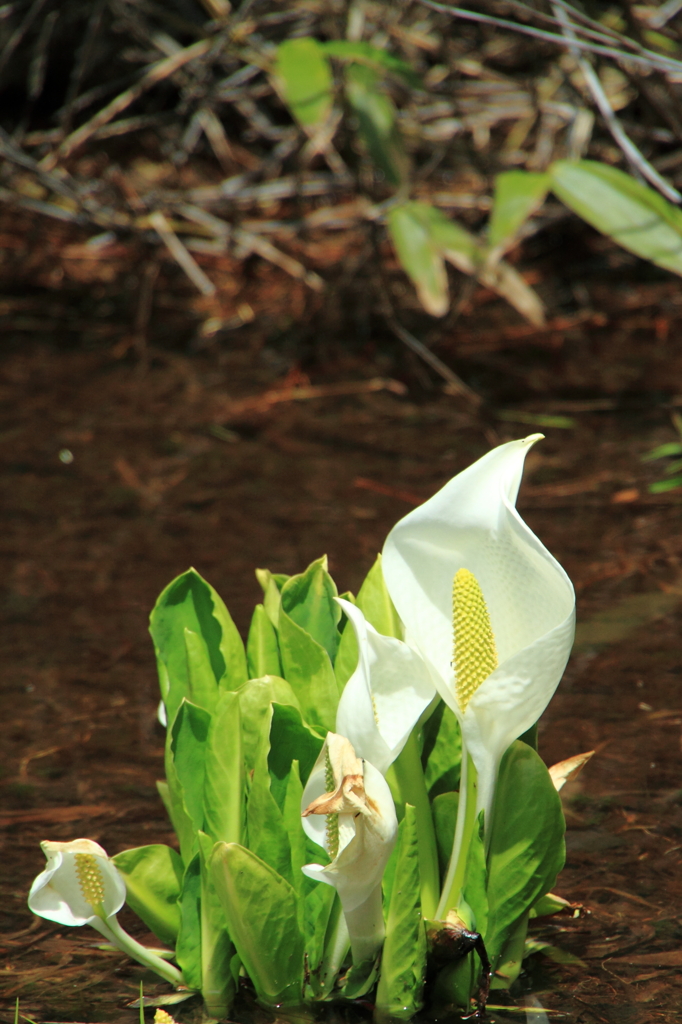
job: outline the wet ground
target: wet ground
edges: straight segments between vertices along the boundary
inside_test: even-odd
[[[650,496],[646,486],[662,475],[660,464],[640,461],[654,445],[676,439],[670,413],[682,399],[680,282],[630,264],[583,281],[573,308],[544,332],[532,331],[479,288],[436,350],[484,396],[479,406],[449,395],[387,342],[323,346],[321,355],[278,344],[288,305],[299,293],[273,272],[242,283],[257,319],[213,348],[189,356],[161,343],[138,349],[111,315],[107,331],[84,345],[18,323],[10,300],[6,348],[0,360],[0,457],[3,469],[0,610],[2,620],[1,761],[0,1020],[11,1021],[17,995],[22,1013],[39,1021],[134,1022],[138,1013],[124,1006],[138,994],[143,972],[118,954],[94,949],[95,935],[31,919],[25,903],[29,883],[43,864],[38,841],[89,835],[112,853],[129,846],[174,840],[153,783],[161,775],[163,735],[155,719],[157,684],[146,618],[158,592],[174,576],[192,564],[220,591],[242,630],[258,597],[255,566],[293,574],[326,551],[339,588],[356,590],[393,522],[494,444],[542,428],[548,437],[530,455],[518,506],[531,526],[565,567],[576,585],[580,623],[575,656],[541,727],[541,752],[548,763],[594,748],[597,755],[567,794],[568,862],[555,891],[584,907],[579,917],[550,923],[536,933],[583,962],[559,965],[537,954],[523,980],[528,997],[578,1023],[640,1024],[682,1021],[682,691],[682,490]],[[268,330],[259,327],[257,299],[271,286]],[[34,291],[23,294],[24,310],[45,301]],[[538,427],[538,417],[563,417],[562,426]],[[190,1003],[176,1015],[189,1022],[199,1013]],[[158,990],[146,976],[145,992]]]

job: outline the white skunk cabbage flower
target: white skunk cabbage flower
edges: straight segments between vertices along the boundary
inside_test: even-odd
[[[41,847],[47,859],[47,866],[35,879],[29,892],[28,905],[32,912],[39,916],[63,925],[74,926],[90,925],[98,931],[112,944],[174,984],[183,984],[182,974],[176,968],[136,941],[121,928],[116,916],[126,901],[126,888],[123,878],[102,847],[90,839],[78,839],[70,842],[42,842]]]
[[[575,595],[565,571],[518,515],[515,505],[527,451],[542,435],[537,434],[498,446],[446,484],[435,496],[402,519],[387,536],[381,563],[387,588],[405,628],[407,644],[423,658],[441,695],[460,721],[464,744],[478,772],[477,811],[483,809],[488,823],[500,759],[510,744],[532,726],[546,708],[560,680],[573,642],[575,623]]]
[[[420,655],[398,639],[381,635],[366,620],[361,610],[346,600],[337,599],[356,633],[359,655],[357,668],[346,684],[337,709],[336,732],[348,738],[358,757],[365,758],[384,775],[403,749],[415,725],[436,694],[432,671]]]
[[[303,827],[310,838],[326,849],[331,859],[329,865],[310,864],[301,868],[308,877],[333,886],[338,892],[347,926],[354,961],[358,963],[376,957],[384,938],[381,886],[383,874],[397,837],[398,824],[391,792],[381,772],[370,763],[357,757],[352,745],[344,736],[329,732],[303,794]]]

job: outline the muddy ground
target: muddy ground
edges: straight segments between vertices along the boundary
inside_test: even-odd
[[[361,274],[351,273],[331,304],[310,305],[304,285],[265,265],[232,268],[232,296],[251,307],[255,319],[204,347],[194,344],[188,287],[170,264],[161,266],[147,336],[132,335],[118,268],[107,283],[54,276],[48,257],[23,276],[9,272],[0,305],[5,339],[0,362],[0,457],[2,461],[1,686],[1,1021],[12,1021],[16,996],[22,1013],[38,1021],[135,1022],[138,1011],[126,1008],[144,981],[147,994],[164,989],[119,954],[94,949],[96,935],[32,919],[25,905],[28,886],[43,864],[38,841],[88,835],[112,853],[130,846],[174,840],[154,786],[162,771],[163,734],[155,718],[158,690],[146,619],[157,594],[171,578],[193,564],[220,591],[242,631],[259,596],[254,567],[296,573],[325,551],[340,589],[357,589],[392,523],[494,444],[543,428],[547,438],[530,455],[518,506],[533,529],[565,567],[576,585],[580,626],[575,656],[541,727],[541,752],[548,763],[593,748],[598,753],[567,796],[568,860],[556,891],[585,908],[575,920],[561,919],[539,933],[584,962],[562,966],[536,955],[522,983],[547,1008],[564,1011],[573,1022],[682,1022],[682,821],[681,754],[682,489],[651,496],[646,487],[662,475],[661,463],[640,461],[653,446],[676,438],[670,414],[682,401],[681,294],[679,280],[629,259],[583,228],[567,249],[561,236],[526,252],[526,272],[550,301],[550,329],[532,330],[492,295],[452,276],[460,308],[438,338],[437,353],[478,392],[480,404],[446,394],[438,381],[372,321]],[[425,331],[433,321],[410,310],[410,328]],[[537,417],[563,416],[562,426],[539,427]],[[191,1022],[199,1010],[189,1003],[176,1016]]]

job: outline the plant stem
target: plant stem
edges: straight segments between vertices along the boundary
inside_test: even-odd
[[[448,911],[457,905],[464,881],[468,851],[477,820],[477,792],[478,784],[477,771],[471,758],[463,744],[462,753],[462,771],[460,785],[460,796],[453,848],[439,906],[436,913],[437,919],[444,919]]]
[[[333,988],[339,971],[348,951],[350,943],[346,921],[342,911],[340,901],[337,896],[332,913],[336,916],[331,937],[325,945],[325,952],[318,971],[320,982],[320,991],[316,998],[326,998]]]
[[[183,976],[179,970],[138,942],[121,927],[114,914],[102,922],[98,917],[91,923],[94,927],[118,948],[140,963],[147,967],[175,986],[184,984]]]
[[[418,852],[421,886],[422,913],[424,918],[431,919],[435,913],[440,890],[437,848],[433,819],[414,729],[404,748],[392,767],[402,803],[409,803],[416,808]]]

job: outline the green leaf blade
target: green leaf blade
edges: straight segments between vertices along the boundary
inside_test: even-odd
[[[278,46],[275,68],[275,74],[281,96],[295,119],[306,130],[314,129],[325,121],[331,113],[333,102],[333,79],[329,62],[323,50],[312,36],[286,40]]]

